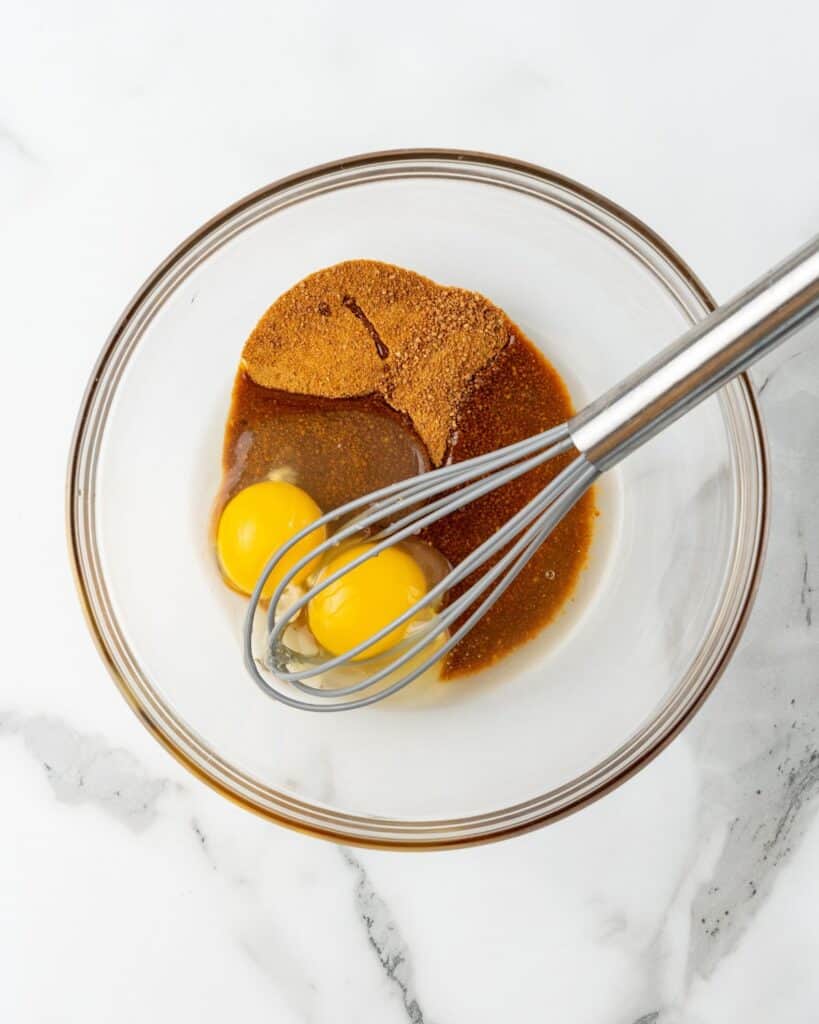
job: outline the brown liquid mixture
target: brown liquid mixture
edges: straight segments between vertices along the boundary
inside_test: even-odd
[[[224,482],[215,508],[215,521],[228,500],[237,492],[283,468],[288,480],[306,491],[325,513],[357,497],[431,468],[427,452],[406,416],[394,411],[380,396],[334,399],[294,394],[260,386],[241,370],[234,385],[231,409],[226,429],[223,453]]]
[[[443,667],[443,678],[461,675],[488,665],[529,639],[554,618],[572,592],[588,555],[595,513],[593,493],[589,491],[565,517],[498,601],[447,657]],[[459,462],[529,437],[566,421],[573,413],[571,399],[559,375],[528,340],[515,329],[507,345],[477,377],[459,410],[456,429],[448,451],[448,461]],[[576,453],[570,452],[531,471],[432,525],[426,538],[453,564],[457,564],[503,525],[563,469]],[[452,601],[477,579],[473,575],[448,594]],[[485,573],[491,562],[478,570]]]
[[[217,516],[228,499],[239,490],[284,469],[289,479],[308,492],[325,512],[370,491],[430,468],[431,459],[408,417],[395,411],[382,397],[318,398],[260,386],[241,369],[236,379],[223,449],[224,482],[216,507]],[[522,439],[565,421],[573,412],[569,395],[557,372],[511,323],[507,345],[475,376],[459,406],[445,461],[460,461]],[[442,668],[446,679],[485,667],[529,639],[555,616],[572,592],[589,551],[594,513],[593,497],[589,494],[570,512],[484,619],[450,652]],[[563,456],[434,524],[425,537],[453,564],[457,564],[536,494],[563,467],[570,456]]]

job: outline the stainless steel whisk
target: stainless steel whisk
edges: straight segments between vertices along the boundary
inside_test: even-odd
[[[564,424],[510,446],[393,484],[335,509],[295,535],[268,562],[251,596],[244,629],[244,658],[247,669],[264,693],[291,707],[313,711],[350,710],[377,702],[405,687],[441,659],[467,634],[514,580],[553,529],[594,482],[597,477],[744,370],[819,312],[819,235],[732,300],[684,333],[679,339]],[[283,633],[316,594],[385,548],[400,543],[445,516],[571,448],[579,454],[541,492],[433,587],[408,611],[341,656],[320,658],[295,655],[283,644]],[[350,663],[377,641],[440,601],[446,593],[502,551],[502,555],[468,589],[386,653],[354,662],[368,671],[365,678],[346,685],[317,685],[307,682]],[[253,650],[254,620],[264,586],[284,555],[306,535],[340,521],[343,525],[292,566],[274,590],[268,607],[266,665],[261,665]],[[280,613],[280,603],[285,590],[302,569],[343,542],[365,534],[373,547],[319,582]],[[271,682],[270,677],[296,692],[288,692]]]

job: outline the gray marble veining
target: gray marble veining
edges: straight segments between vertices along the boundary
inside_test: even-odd
[[[348,847],[338,847],[343,857],[356,874],[355,898],[357,910],[366,930],[368,940],[387,978],[398,988],[409,1024],[432,1024],[428,1017],[424,1016],[414,984],[411,956],[407,945],[389,908],[373,887],[361,862]]]
[[[696,882],[691,893],[685,877],[678,888],[689,902],[689,941],[680,983],[665,992],[665,1006],[640,1020],[686,1020],[685,1009],[692,982],[710,977],[737,946],[777,883],[779,869],[806,835],[819,811],[819,709],[816,699],[817,667],[811,564],[819,552],[819,521],[811,512],[819,507],[819,476],[816,472],[816,453],[819,449],[819,346],[807,347],[803,336],[799,351],[786,353],[761,373],[763,406],[772,436],[773,516],[767,562],[748,633],[722,681],[690,729],[689,738],[703,767],[697,837],[685,870]],[[646,952],[647,959],[675,944],[663,926]],[[703,877],[703,866],[716,846],[716,858]],[[656,977],[647,998],[657,999]]]
[[[102,738],[79,733],[57,718],[45,715],[22,717],[10,714],[0,717],[0,735],[15,736],[22,740],[30,754],[42,765],[57,799],[70,804],[92,803],[137,833],[151,826],[156,817],[158,804],[169,783],[167,779],[150,777],[135,758],[125,750],[110,747]]]

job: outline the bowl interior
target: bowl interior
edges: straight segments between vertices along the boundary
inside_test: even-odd
[[[591,558],[577,595],[555,625],[514,656],[478,676],[435,686],[350,714],[312,715],[282,707],[260,694],[241,667],[240,632],[245,603],[221,583],[208,538],[208,519],[219,476],[222,431],[242,341],[271,301],[305,274],[340,260],[363,257],[397,263],[443,282],[481,291],[507,311],[563,374],[579,407],[676,337],[704,309],[702,297],[636,227],[567,185],[477,163],[418,162],[365,167],[357,173],[337,169],[259,196],[194,239],[151,283],[115,333],[78,437],[74,506],[79,573],[96,630],[128,695],[169,745],[218,785],[269,813],[310,828],[327,828],[355,840],[464,841],[565,808],[603,788],[668,737],[710,684],[744,616],[761,546],[762,454],[753,407],[744,381],[733,384],[623,463],[598,485],[599,520]]]

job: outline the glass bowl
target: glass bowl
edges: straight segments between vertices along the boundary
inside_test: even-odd
[[[91,379],[80,413],[68,471],[68,524],[71,555],[90,627],[115,681],[144,724],[189,769],[232,800],[279,823],[339,841],[391,848],[441,848],[501,838],[555,820],[605,793],[651,759],[690,719],[722,672],[746,621],[760,569],[767,523],[766,456],[759,412],[748,379],[739,378],[618,467],[598,488],[600,515],[589,566],[574,599],[553,627],[490,671],[351,713],[319,715],[290,710],[266,698],[245,674],[239,648],[244,601],[221,583],[208,538],[208,519],[219,479],[222,431],[241,345],[258,318],[275,297],[314,269],[353,257],[373,258],[415,269],[439,282],[479,290],[506,310],[564,375],[580,407],[712,309],[710,296],[672,249],[628,213],[588,189],[542,168],[494,156],[449,151],[401,151],[363,156],[302,172],[243,199],[192,234],[149,278],[116,324]]]

